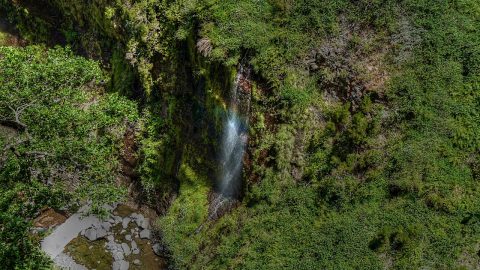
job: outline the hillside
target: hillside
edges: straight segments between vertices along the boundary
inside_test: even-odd
[[[53,265],[39,249],[40,236],[30,234],[33,221],[45,207],[74,213],[81,205],[90,204],[95,215],[107,216],[101,205],[129,201],[155,212],[152,224],[162,254],[171,269],[480,269],[480,4],[477,0],[445,1],[423,0],[384,1],[196,0],[185,1],[127,0],[123,1],[103,0],[82,1],[66,0],[0,0],[0,12],[13,27],[0,27],[0,177],[0,263],[12,269],[40,269]]]

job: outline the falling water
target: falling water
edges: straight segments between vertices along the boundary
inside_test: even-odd
[[[244,75],[244,67],[241,65],[238,72],[232,88],[231,87],[230,100],[226,119],[225,121],[223,135],[221,144],[220,163],[219,192],[224,197],[233,197],[238,196],[239,190],[241,186],[241,174],[243,163],[243,157],[247,140],[246,117],[243,116],[240,108],[239,93],[238,93],[241,89],[240,83]]]

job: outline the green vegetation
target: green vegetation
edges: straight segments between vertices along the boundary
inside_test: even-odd
[[[29,230],[30,222],[42,207],[65,208],[75,208],[89,200],[92,204],[92,211],[101,212],[101,206],[105,203],[118,202],[126,192],[116,185],[119,167],[119,153],[126,124],[138,118],[135,104],[115,94],[104,95],[101,85],[105,79],[97,63],[80,57],[74,56],[70,50],[58,48],[48,50],[43,47],[33,46],[24,48],[0,47],[0,147],[2,151],[0,157],[0,199],[0,261],[6,269],[36,269],[49,261],[42,259],[37,246],[30,242]]]
[[[133,104],[113,93],[119,93],[141,102],[143,118],[139,122],[139,164],[137,171],[147,201],[163,214],[158,223],[162,239],[169,248],[173,268],[185,269],[480,269],[480,5],[477,0],[293,1],[288,0],[96,1],[53,0],[48,2],[58,21],[65,40],[77,51],[95,59],[102,59],[111,76],[108,83],[96,63],[75,57],[61,49],[1,49],[0,65],[1,113],[7,115],[11,122],[2,141],[30,139],[29,143],[9,152],[0,176],[8,180],[4,197],[14,197],[21,189],[40,205],[60,205],[90,197],[115,200],[120,192],[110,192],[118,165],[115,158],[126,118],[132,121],[137,118]],[[238,206],[217,220],[209,219],[208,199],[216,171],[215,157],[227,93],[236,65],[246,60],[253,69],[248,157],[244,172],[244,196]],[[0,0],[26,38],[35,42],[45,42],[55,18],[32,7]],[[59,164],[68,173],[75,169],[76,193],[62,193],[68,185],[44,164]],[[112,94],[100,95],[99,80],[104,80]],[[18,254],[35,248],[30,242],[25,242]],[[33,214],[29,209],[14,222],[22,222]],[[32,253],[31,268],[44,263]],[[40,182],[54,179],[53,189],[46,189]],[[37,35],[32,29],[35,21],[42,21]],[[39,160],[38,152],[55,151]],[[13,207],[6,215],[17,215],[18,208]],[[79,169],[75,162],[89,165]],[[28,238],[26,232],[14,239]],[[0,206],[10,208],[6,199]],[[2,252],[14,250],[0,246]],[[14,114],[23,113],[15,122]]]

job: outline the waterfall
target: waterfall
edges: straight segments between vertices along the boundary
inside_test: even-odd
[[[247,116],[248,112],[244,109],[241,91],[246,90],[242,88],[242,83],[248,80],[247,76],[249,71],[241,64],[232,87],[231,88],[226,119],[225,118],[219,161],[220,165],[219,186],[220,196],[234,198],[238,195],[241,188],[241,175],[243,164],[243,158],[248,137],[247,130]]]
[[[219,168],[217,182],[217,187],[209,207],[209,211],[208,220],[214,220],[233,207],[237,203],[241,192],[242,184],[242,176],[243,161],[248,139],[248,132],[247,127],[250,108],[251,95],[250,68],[240,64],[234,81],[229,93],[227,110],[223,124],[223,131],[221,139],[218,160]],[[196,229],[196,233],[202,231],[203,223]]]

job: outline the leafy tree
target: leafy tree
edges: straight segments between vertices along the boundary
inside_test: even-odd
[[[102,86],[106,82],[98,63],[73,55],[69,49],[58,48],[48,49],[38,46],[30,46],[24,48],[0,47],[0,191],[1,197],[0,210],[0,262],[9,269],[39,268],[47,263],[41,256],[36,246],[31,242],[28,230],[32,219],[45,206],[57,208],[74,207],[89,202],[94,212],[100,212],[104,203],[118,202],[126,192],[117,185],[120,164],[119,159],[123,136],[128,122],[133,122],[138,118],[135,104],[115,94],[104,94]]]

